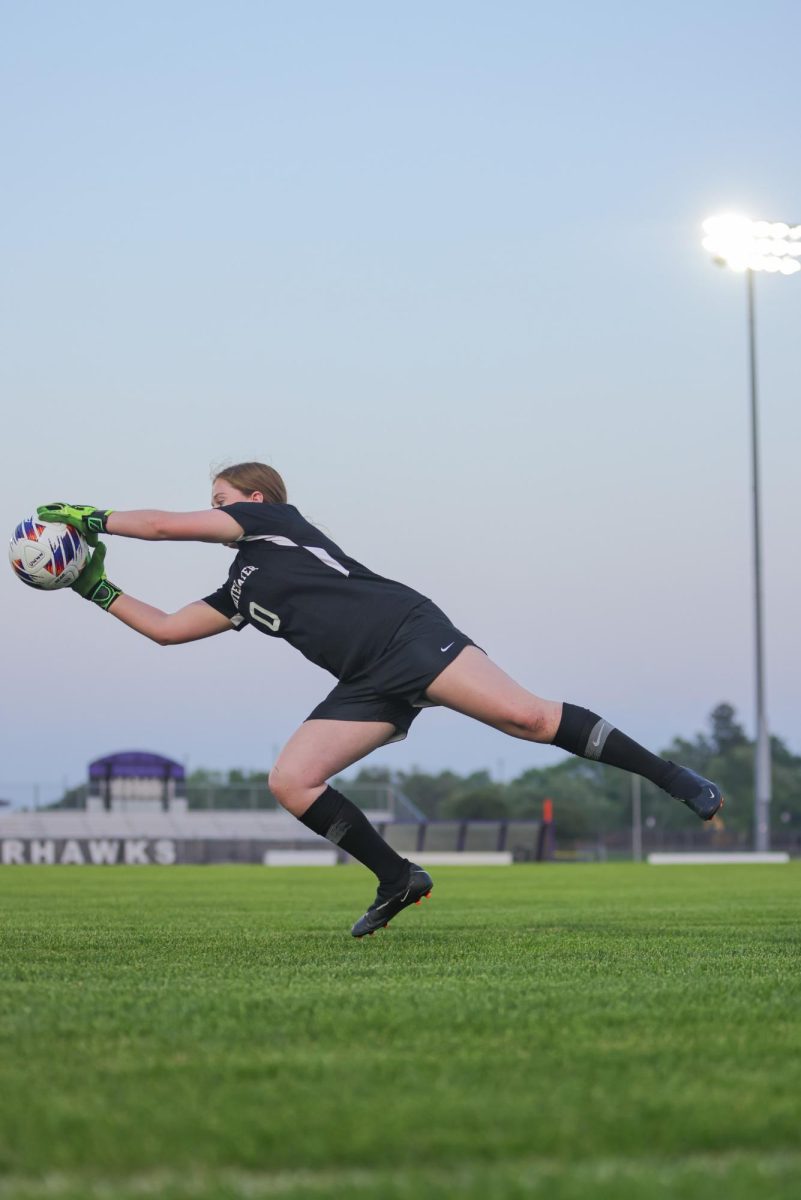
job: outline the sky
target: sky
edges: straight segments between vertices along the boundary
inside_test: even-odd
[[[38,504],[55,498],[113,508],[204,509],[216,464],[258,458],[282,472],[292,501],[351,556],[430,595],[502,667],[537,694],[588,706],[654,750],[701,730],[713,705],[728,700],[753,731],[752,537],[745,282],[713,266],[700,245],[702,219],[721,210],[801,223],[801,175],[797,147],[799,7],[794,3],[676,3],[358,2],[42,2],[0,5],[0,245],[0,386],[7,429],[0,498],[9,533]],[[2,798],[39,803],[84,778],[88,760],[124,748],[156,750],[195,767],[267,769],[284,741],[335,682],[287,646],[253,632],[160,649],[71,594],[36,594],[2,574]],[[798,523],[801,426],[796,358],[801,279],[759,276],[756,289],[764,540],[768,717],[772,731],[801,753]],[[376,752],[370,766],[489,771],[498,779],[558,760],[556,754],[439,710],[422,713],[406,742]],[[126,591],[169,611],[213,591],[226,577],[231,553],[220,546],[110,541],[108,575]]]

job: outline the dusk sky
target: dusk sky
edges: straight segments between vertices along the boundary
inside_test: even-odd
[[[799,144],[801,11],[796,3],[526,3],[184,2],[0,4],[2,327],[0,377],[7,434],[0,498],[8,532],[39,503],[57,499],[117,508],[207,508],[212,465],[257,457],[285,475],[291,501],[356,559],[429,595],[498,662],[535,693],[588,706],[655,750],[701,729],[712,706],[729,700],[753,732],[752,556],[745,278],[713,266],[700,244],[702,219],[720,211],[801,223]],[[84,780],[88,760],[124,748],[159,751],[195,767],[261,769],[335,681],[289,648],[249,630],[163,650],[72,594],[37,594],[2,574],[4,713],[0,796],[26,804]],[[801,753],[798,521],[801,495],[798,347],[801,277],[756,278],[764,511],[768,711],[771,730]],[[512,775],[557,760],[560,752],[516,741],[452,713],[422,713],[407,741],[375,753],[370,764]],[[232,552],[218,546],[149,544],[110,538],[107,573],[123,590],[171,611],[223,582]]]

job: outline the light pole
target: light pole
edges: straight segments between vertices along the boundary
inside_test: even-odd
[[[770,842],[771,760],[765,701],[762,566],[756,351],[754,293],[754,272],[761,271],[790,275],[801,271],[801,225],[791,226],[783,222],[754,221],[740,216],[730,215],[710,218],[704,222],[704,246],[719,265],[727,266],[746,275],[751,419],[754,591],[756,742],[755,766],[754,843],[756,852],[768,851]]]
[[[632,859],[636,862],[641,862],[642,858],[642,778],[638,775],[632,773],[631,778],[632,818]]]

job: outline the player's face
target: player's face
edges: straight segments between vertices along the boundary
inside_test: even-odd
[[[211,507],[219,507],[237,502],[263,502],[263,493],[255,492],[248,494],[241,491],[221,477],[213,482],[211,502]]]
[[[248,494],[241,491],[222,478],[214,479],[212,489],[211,506],[214,508],[237,502],[263,502],[263,493],[255,492]],[[227,548],[236,550],[240,547],[235,543],[226,543]]]

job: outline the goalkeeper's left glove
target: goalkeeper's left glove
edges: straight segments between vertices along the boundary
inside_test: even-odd
[[[121,589],[112,584],[106,576],[104,563],[106,552],[106,545],[102,542],[97,544],[87,563],[71,587],[75,591],[80,595],[96,604],[104,610],[108,610],[110,606],[122,593]]]
[[[37,507],[37,513],[42,521],[63,522],[76,528],[92,546],[97,545],[98,534],[106,532],[107,518],[113,510],[101,510],[89,505],[73,505],[60,502],[54,502]]]

